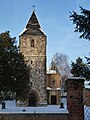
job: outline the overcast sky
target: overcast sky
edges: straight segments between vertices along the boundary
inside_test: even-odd
[[[74,33],[74,25],[72,25],[72,23],[69,18],[70,12],[69,14],[70,10],[72,12],[73,10],[79,13],[80,12],[79,5],[85,8],[90,9],[90,1],[88,0],[0,0],[0,33],[9,30],[12,37],[16,37],[18,41],[19,39],[19,35],[25,27],[30,17],[33,10],[32,6],[34,5],[36,6],[35,9],[37,17],[44,32],[46,33],[47,37],[47,65],[49,65],[53,55],[57,52],[65,53],[69,58],[69,63],[71,63],[71,61],[75,61],[76,58],[79,57],[79,56],[84,58],[84,56],[89,54],[90,50],[90,42],[87,40],[83,39],[79,39],[79,35],[78,33]]]

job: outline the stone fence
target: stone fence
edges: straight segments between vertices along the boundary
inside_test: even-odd
[[[37,113],[32,114],[28,113],[30,114],[26,113],[22,113],[24,114],[18,113],[0,113],[0,120],[69,120],[68,116],[69,118],[69,114],[67,113],[53,113],[49,114],[51,113],[47,114],[43,113],[44,114],[35,114]]]

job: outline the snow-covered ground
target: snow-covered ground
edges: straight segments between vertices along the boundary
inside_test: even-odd
[[[0,113],[30,113],[28,114],[33,113],[68,113],[68,111],[66,107],[64,108],[60,108],[60,106],[58,105],[49,105],[45,107],[16,107],[16,105],[15,101],[5,101],[6,105],[6,109],[1,109],[1,105],[0,108]],[[24,110],[26,111],[23,111]]]
[[[67,99],[68,98],[64,97],[62,98],[61,99],[61,103],[63,103],[65,109],[66,108],[67,110]]]
[[[67,102],[66,98],[62,98],[61,101],[64,105],[64,108],[60,108],[60,106],[58,105],[49,105],[45,107],[16,107],[16,105],[15,101],[5,101],[6,105],[6,109],[2,109],[1,103],[0,106],[0,112],[1,114],[6,113],[11,114],[12,113],[17,114],[15,113],[21,114],[22,113],[23,114],[28,113],[26,114],[30,114],[34,113],[32,114],[38,113],[36,114],[47,113],[52,113],[50,114],[57,113],[69,113],[67,109]],[[90,107],[84,106],[84,119],[86,120],[90,120]],[[25,110],[27,111],[22,111]]]

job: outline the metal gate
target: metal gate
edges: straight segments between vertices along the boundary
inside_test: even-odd
[[[90,107],[86,106],[84,106],[84,120],[90,120]]]

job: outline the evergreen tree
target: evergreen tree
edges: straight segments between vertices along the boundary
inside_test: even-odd
[[[80,7],[81,12],[80,16],[79,14],[77,14],[74,10],[72,14],[71,12],[70,18],[73,22],[74,25],[75,23],[75,32],[77,32],[81,33],[80,38],[84,38],[89,40],[90,42],[90,10],[82,9],[84,8]]]
[[[83,77],[87,79],[90,79],[90,70],[88,64],[84,63],[80,57],[79,56],[76,60],[76,62],[72,62],[71,67],[71,73],[72,73],[74,77]]]
[[[80,38],[82,38],[86,39],[90,41],[90,10],[87,10],[81,7],[80,8],[81,14],[77,14],[74,10],[72,14],[71,12],[70,18],[73,22],[74,25],[75,23],[75,32],[79,32],[80,34]],[[86,58],[88,67],[85,65],[87,67],[84,67],[84,72],[86,69],[86,77],[87,79],[90,78],[90,57],[85,57]],[[74,66],[74,63],[71,64]],[[90,54],[88,55],[90,56]],[[83,77],[83,74],[82,75]],[[85,77],[85,74],[84,75]]]
[[[5,100],[9,93],[9,99],[11,97],[10,95],[16,94],[18,96],[16,97],[20,99],[24,97],[25,97],[27,90],[27,89],[29,82],[29,69],[26,64],[25,65],[24,59],[21,53],[19,53],[18,48],[16,45],[16,40],[15,38],[11,38],[9,32],[9,31],[2,33],[0,35],[0,97]]]

